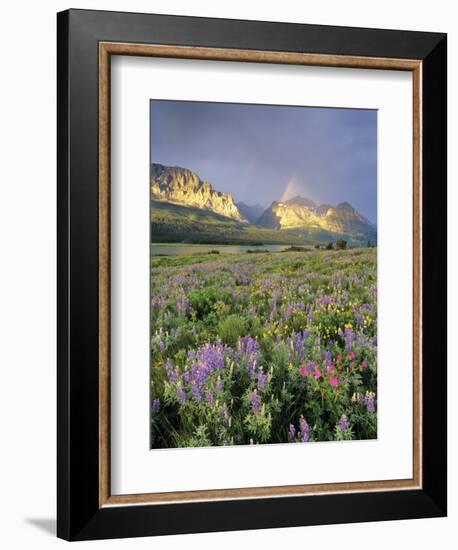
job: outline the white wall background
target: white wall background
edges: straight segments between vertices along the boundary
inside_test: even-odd
[[[55,12],[73,7],[308,23],[449,32],[449,298],[449,339],[449,518],[443,519],[212,534],[87,543],[84,547],[139,548],[153,545],[159,549],[192,548],[224,548],[258,546],[265,548],[316,546],[339,549],[404,547],[419,549],[434,547],[444,549],[455,548],[458,537],[458,402],[455,389],[458,383],[454,345],[458,328],[458,294],[454,283],[458,278],[458,217],[452,217],[458,206],[457,175],[458,126],[457,113],[458,81],[458,19],[453,1],[387,0],[377,3],[354,0],[323,0],[319,2],[263,0],[214,2],[210,0],[102,1],[87,0],[70,4],[62,0],[40,3],[25,1],[5,4],[2,9],[0,40],[1,44],[0,127],[0,373],[0,545],[9,550],[32,547],[36,550],[63,547],[65,543],[55,538],[55,346],[55,203],[55,110]]]

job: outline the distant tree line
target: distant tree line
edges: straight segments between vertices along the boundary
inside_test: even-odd
[[[344,250],[352,248],[354,248],[348,245],[348,241],[341,239],[334,242],[332,242],[332,241],[326,244],[327,245],[316,244],[314,248],[316,249],[335,250]],[[375,248],[375,244],[368,240],[367,243],[367,248]]]
[[[330,242],[325,246],[326,251],[327,250],[343,250],[347,249],[347,241],[345,240],[338,240],[334,242],[336,243]]]

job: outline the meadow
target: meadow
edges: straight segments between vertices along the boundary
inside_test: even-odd
[[[283,443],[306,443],[320,441],[373,439],[377,437],[377,325],[376,248],[361,248],[348,250],[321,250],[254,253],[151,256],[151,448],[162,448]]]

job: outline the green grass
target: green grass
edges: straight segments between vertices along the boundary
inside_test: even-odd
[[[198,244],[247,244],[252,246],[260,244],[274,244],[313,245],[319,243],[323,244],[341,239],[347,240],[351,246],[360,246],[366,244],[368,240],[375,241],[376,235],[350,235],[332,232],[316,228],[301,228],[274,230],[251,224],[238,222],[212,212],[197,208],[183,206],[157,201],[151,201],[151,242],[184,242]]]

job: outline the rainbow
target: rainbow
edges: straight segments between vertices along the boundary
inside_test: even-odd
[[[283,202],[290,198],[294,197],[296,195],[303,195],[303,190],[296,176],[292,176],[288,181],[285,186],[281,195],[279,202]]]

